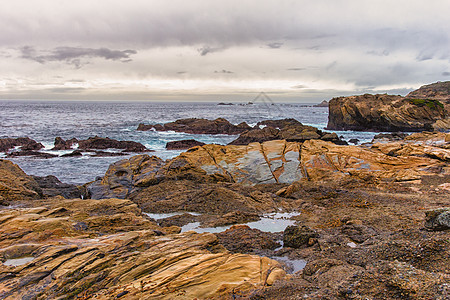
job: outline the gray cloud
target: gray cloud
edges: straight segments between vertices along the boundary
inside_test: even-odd
[[[96,49],[92,48],[70,47],[58,47],[49,51],[37,51],[33,46],[25,46],[20,49],[21,53],[21,58],[35,61],[44,65],[46,62],[61,61],[79,68],[84,65],[90,62],[80,60],[83,58],[102,58],[108,60],[127,62],[131,61],[130,55],[138,53],[136,50],[113,50],[106,48],[98,48]]]
[[[450,76],[450,72],[442,72],[442,76]]]
[[[196,50],[200,53],[201,56],[206,56],[207,54],[216,52],[224,50],[224,48],[222,47],[216,47],[216,48],[208,46],[204,46]]]
[[[267,44],[268,47],[274,49],[276,49],[281,48],[284,43],[276,42],[272,43]]]
[[[302,71],[307,69],[304,68],[289,68],[285,70],[292,71]]]

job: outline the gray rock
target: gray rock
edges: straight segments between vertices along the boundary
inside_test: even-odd
[[[425,228],[432,231],[437,231],[446,230],[450,229],[450,208],[437,208],[439,209],[430,210],[425,212]]]

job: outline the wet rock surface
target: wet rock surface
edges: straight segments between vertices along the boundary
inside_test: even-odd
[[[129,299],[149,298],[162,299],[299,299],[448,299],[450,295],[450,231],[442,227],[447,219],[449,192],[446,186],[450,179],[449,141],[445,133],[422,132],[411,135],[401,140],[358,146],[342,146],[319,140],[301,142],[271,141],[243,146],[206,145],[194,148],[169,161],[143,154],[112,164],[103,178],[86,185],[93,199],[68,200],[58,196],[42,200],[42,189],[36,181],[10,162],[0,161],[2,196],[8,204],[21,203],[21,208],[0,209],[0,297],[8,299],[75,297],[102,299],[120,298]],[[216,234],[188,232],[180,233],[180,226],[198,221],[203,226],[221,226],[256,220],[269,212],[296,211],[294,219],[296,225],[293,236],[307,236],[307,241],[294,247],[285,243],[281,248],[282,232],[268,233],[239,224]],[[282,264],[267,258],[271,256],[287,263],[298,261],[307,263],[287,277]],[[187,213],[158,220],[149,219],[142,211],[157,213],[197,212],[201,215]],[[32,261],[15,267],[6,260],[33,256]]]
[[[205,143],[197,141],[193,139],[189,139],[191,140],[184,140],[168,142],[166,145],[166,149],[169,150],[175,150],[188,149],[197,146],[201,146],[205,145]]]
[[[190,118],[188,119],[182,119],[162,125],[161,124],[151,125],[139,124],[137,130],[140,131],[154,130],[159,131],[171,131],[188,133],[197,134],[221,134],[236,135],[251,129],[249,125],[243,122],[235,126],[225,119],[219,118],[215,120],[211,120],[195,118]]]
[[[143,216],[135,204],[128,200],[111,199],[97,200],[67,200],[57,197],[36,203],[38,206],[0,211],[0,263],[0,297],[4,299],[37,298],[53,299],[62,298],[110,299],[125,296],[126,299],[153,298],[158,299],[228,298],[233,294],[251,292],[266,287],[285,276],[277,262],[267,258],[243,254],[232,254],[219,244],[217,238],[212,234],[197,234],[193,232],[177,234],[179,227],[160,227]],[[9,265],[6,261],[22,257],[32,258],[19,265]]]
[[[120,141],[108,138],[104,138],[95,136],[97,137],[91,137],[86,140],[78,140],[79,149],[111,149],[109,148],[118,149],[122,149],[126,152],[145,152],[149,150],[143,145],[137,142],[131,141]]]
[[[22,151],[30,150],[39,150],[45,147],[42,144],[35,141],[27,137],[22,137],[20,138],[4,138],[0,139],[0,152],[5,152],[19,146],[20,150],[24,150]]]

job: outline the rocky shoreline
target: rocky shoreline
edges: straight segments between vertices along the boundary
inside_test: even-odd
[[[0,268],[0,298],[81,299],[299,299],[448,299],[450,295],[450,202],[450,133],[423,132],[405,136],[383,136],[371,143],[358,146],[341,145],[323,139],[276,139],[239,145],[198,145],[170,160],[164,161],[155,156],[140,154],[112,164],[102,178],[78,187],[61,183],[55,178],[40,178],[27,175],[16,165],[6,160],[0,160]],[[251,224],[280,213],[288,215],[285,231],[269,231],[269,225],[253,229]],[[216,233],[186,231],[184,226],[195,223],[204,230],[226,228]],[[288,120],[285,124],[263,124],[268,128],[277,129],[280,136],[292,122]]]

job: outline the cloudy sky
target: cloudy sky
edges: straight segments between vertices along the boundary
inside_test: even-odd
[[[365,93],[385,93],[403,94],[426,83],[450,80],[450,0],[440,0],[220,0],[75,0],[1,0],[0,21],[0,99],[60,99],[250,101],[263,90],[275,101],[316,102],[336,96]]]

